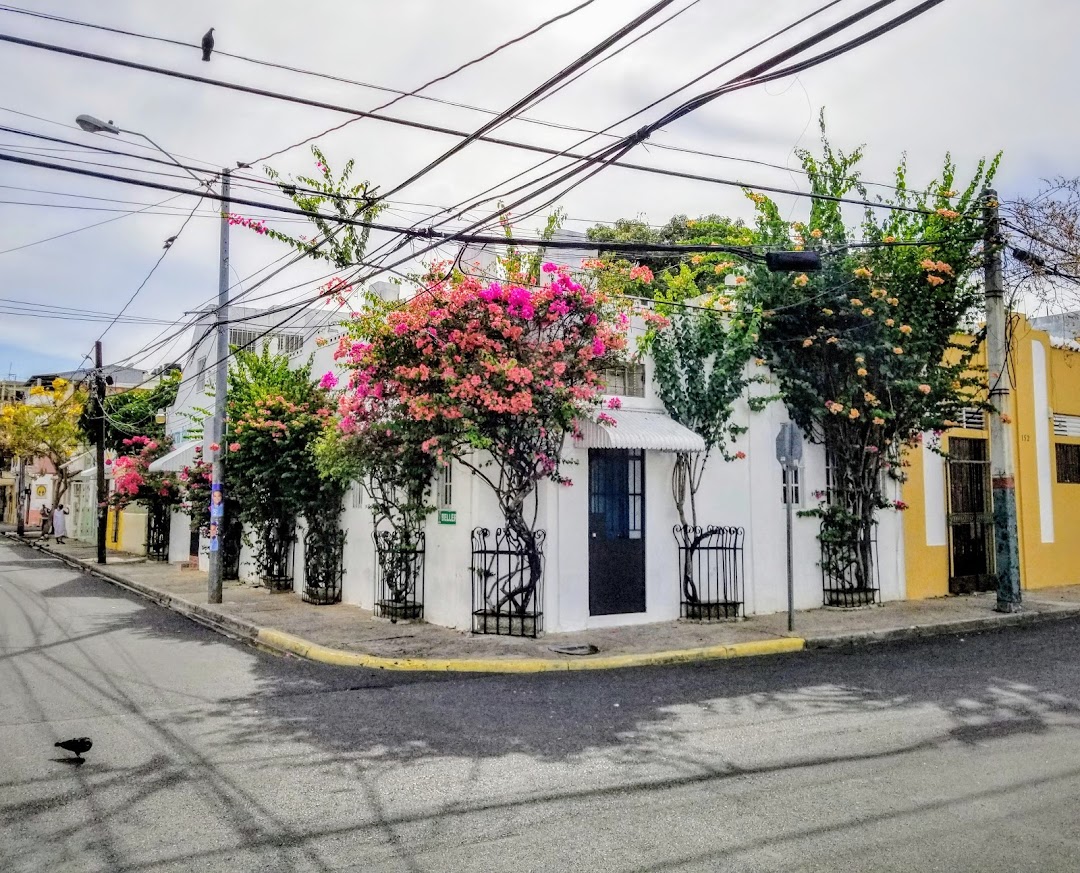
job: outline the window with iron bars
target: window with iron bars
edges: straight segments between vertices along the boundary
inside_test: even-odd
[[[646,372],[644,363],[636,362],[606,368],[600,373],[604,383],[603,394],[630,397],[645,397]]]
[[[1057,483],[1065,484],[1080,484],[1080,444],[1062,443],[1058,442],[1055,447],[1056,451]]]
[[[453,473],[451,464],[447,463],[441,469],[437,475],[437,500],[439,509],[448,509],[452,508],[453,502]]]
[[[256,330],[239,328],[229,328],[229,346],[251,349],[257,343],[260,337],[260,332]]]
[[[792,468],[782,467],[782,504],[801,505],[800,480],[801,468],[797,467]]]
[[[300,351],[303,345],[304,339],[303,335],[298,335],[287,334],[277,336],[278,353],[288,355]]]

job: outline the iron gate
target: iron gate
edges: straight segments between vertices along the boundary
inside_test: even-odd
[[[375,616],[389,619],[393,624],[398,620],[422,620],[424,612],[425,557],[426,537],[423,531],[410,532],[395,530],[375,530],[373,534],[376,553],[376,563]]]
[[[987,439],[950,437],[946,472],[947,476],[949,551],[950,561],[949,590],[951,594],[961,594],[992,590],[995,586],[993,577],[994,533],[990,463]]]
[[[291,590],[293,586],[293,549],[295,541],[295,531],[293,519],[276,519],[267,523],[262,532],[257,559],[261,579],[265,586],[273,590]]]
[[[148,561],[168,561],[171,525],[171,506],[163,503],[154,502],[149,504],[147,514],[147,528],[146,553]]]

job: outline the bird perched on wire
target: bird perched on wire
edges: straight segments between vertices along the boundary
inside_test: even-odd
[[[82,755],[88,751],[93,745],[91,739],[86,737],[80,737],[58,742],[53,745],[66,750],[76,755],[76,757],[81,759]]]
[[[174,235],[165,240],[163,248],[168,250],[176,240],[178,236]]]
[[[201,42],[202,52],[202,59],[205,63],[210,61],[215,42],[213,34],[215,28],[211,27],[203,37]]]

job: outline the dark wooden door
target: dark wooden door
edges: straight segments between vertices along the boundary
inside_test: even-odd
[[[645,580],[645,541],[644,456],[641,450],[605,450],[589,450],[589,602],[591,615],[639,613],[646,611]]]
[[[993,528],[992,497],[988,444],[986,439],[950,438],[947,468],[949,544],[950,550],[950,569],[949,590],[952,595],[992,590],[995,586],[993,576]]]

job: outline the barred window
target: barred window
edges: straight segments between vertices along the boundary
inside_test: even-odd
[[[1080,484],[1080,444],[1056,443],[1057,483],[1074,484]]]
[[[303,345],[304,339],[302,335],[279,335],[277,339],[278,351],[279,353],[288,355],[300,351]]]
[[[351,488],[351,507],[354,509],[359,509],[363,508],[363,487],[357,482],[353,482]]]
[[[438,474],[437,483],[437,497],[439,509],[447,509],[452,508],[453,500],[453,483],[452,468],[451,464],[447,463],[441,469]]]
[[[644,397],[646,376],[644,363],[637,362],[613,366],[603,370],[601,374],[605,386],[603,391],[604,395],[617,395],[629,397]]]
[[[242,348],[249,349],[257,343],[260,337],[260,332],[253,329],[229,328],[229,345]]]
[[[782,467],[782,503],[786,505],[790,502],[793,506],[801,504],[800,485],[800,468],[796,467],[794,468]]]

